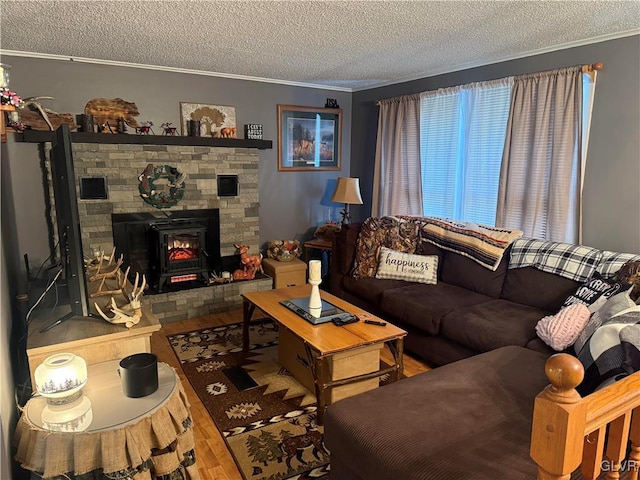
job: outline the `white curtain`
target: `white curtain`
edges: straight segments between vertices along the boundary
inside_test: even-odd
[[[422,187],[420,179],[420,94],[399,97],[380,101],[373,189],[372,216],[399,215],[422,215]]]
[[[521,229],[527,237],[575,243],[579,242],[580,197],[583,171],[582,154],[582,102],[583,82],[581,66],[515,77],[501,170],[496,219],[496,226]]]

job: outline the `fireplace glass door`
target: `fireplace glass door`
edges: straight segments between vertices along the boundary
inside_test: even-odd
[[[155,233],[157,240],[155,246],[157,261],[152,263],[151,271],[158,271],[158,275],[153,275],[152,285],[158,284],[158,291],[163,291],[166,285],[195,281],[204,283],[208,277],[206,257],[206,227],[195,223],[178,225],[172,222],[167,224],[154,224],[151,229]]]
[[[167,252],[166,253],[170,265],[169,270],[178,270],[184,268],[193,268],[194,262],[197,267],[199,266],[199,251],[200,245],[198,233],[187,232],[185,233],[173,233],[167,234],[166,243]]]

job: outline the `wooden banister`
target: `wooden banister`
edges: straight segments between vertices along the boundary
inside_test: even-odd
[[[601,471],[603,454],[606,435],[606,426],[602,426],[601,428],[584,437],[584,450],[582,463],[580,467],[585,480],[594,480],[600,475]]]
[[[539,467],[538,480],[569,480],[571,473],[581,464],[583,449],[584,427],[586,420],[586,405],[574,388],[581,383],[584,376],[584,370],[581,363],[569,354],[555,354],[548,359],[545,366],[545,371],[551,383],[535,399],[533,418],[531,448],[531,456]]]
[[[611,472],[606,477],[613,480],[620,478],[619,473],[622,467],[622,461],[626,458],[627,445],[631,420],[631,412],[630,410],[610,423],[608,436],[607,440],[606,453],[609,463],[607,471]]]
[[[627,411],[636,407],[640,406],[640,372],[637,372],[607,387],[597,391],[585,397],[587,404],[587,419],[586,432],[588,433],[597,429],[602,425],[607,424],[620,416]]]
[[[636,407],[633,411],[629,437],[631,444],[631,451],[629,457],[634,463],[632,467],[632,473],[630,476],[630,480],[638,480],[638,476],[640,464],[640,407]]]
[[[631,470],[630,479],[638,480],[638,467],[640,463],[640,372],[635,373],[583,398],[574,389],[583,380],[584,370],[579,360],[569,354],[555,354],[546,361],[545,370],[550,383],[536,398],[534,406],[530,455],[538,466],[538,480],[569,480],[572,472],[580,466],[585,480],[596,479],[603,470],[607,472],[607,480],[620,479],[620,471]],[[629,461],[625,460],[631,442]],[[606,438],[606,460],[603,459]]]

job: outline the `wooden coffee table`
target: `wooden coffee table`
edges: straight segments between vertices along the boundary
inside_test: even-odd
[[[389,374],[391,381],[397,381],[403,370],[403,341],[407,332],[389,323],[384,327],[366,324],[362,321],[339,327],[330,322],[318,325],[311,324],[281,304],[279,301],[308,297],[311,290],[310,284],[274,290],[243,293],[243,347],[246,352],[249,348],[249,325],[254,312],[258,308],[278,323],[280,332],[279,351],[279,362],[299,381],[309,389],[315,389],[318,405],[317,423],[322,424],[325,407],[333,402],[377,387],[381,376]],[[326,301],[347,312],[357,314],[367,313],[362,309],[321,290],[321,297]],[[389,366],[380,363],[380,351],[387,344],[393,356],[394,364]],[[372,316],[373,320],[381,321],[379,317]]]

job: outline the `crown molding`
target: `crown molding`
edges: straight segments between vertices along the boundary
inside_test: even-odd
[[[535,50],[522,54],[504,57],[495,61],[485,62],[481,61],[462,64],[457,66],[424,72],[394,80],[387,81],[360,87],[341,87],[276,79],[190,69],[142,64],[51,54],[0,49],[0,55],[7,55],[12,56],[53,60],[143,69],[232,79],[316,89],[353,93],[393,85],[455,72],[534,56],[557,51],[631,36],[640,34],[640,28],[627,31],[603,35],[583,40],[575,41]]]
[[[256,82],[278,84],[283,85],[343,92],[352,92],[351,88],[324,85],[275,79],[234,74],[214,72],[172,67],[141,64],[125,62],[61,55],[0,49],[0,56],[2,55],[22,57],[82,63],[115,66],[119,67],[144,69],[176,73],[242,80]]]

